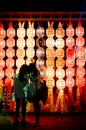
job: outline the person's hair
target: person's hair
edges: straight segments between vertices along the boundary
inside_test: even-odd
[[[19,74],[19,79],[21,82],[24,78],[24,75],[28,73],[28,65],[24,64],[20,67]]]
[[[31,73],[33,73],[31,74],[35,77],[37,77],[38,73],[38,69],[37,69],[35,64],[34,63],[30,63],[29,66],[28,72]]]

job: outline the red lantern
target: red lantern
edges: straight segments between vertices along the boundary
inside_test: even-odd
[[[5,38],[6,34],[5,29],[4,31],[3,25],[4,24],[0,23],[0,38],[3,38],[1,39]]]
[[[86,82],[84,77],[81,78],[77,77],[76,80],[76,86],[80,87],[84,87],[85,86],[85,82]]]
[[[4,76],[4,71],[1,67],[0,69],[0,78],[1,80]]]
[[[75,74],[75,69],[73,68],[67,68],[66,71],[66,76],[69,77],[73,77]]]
[[[82,78],[85,74],[85,69],[82,67],[77,67],[76,73],[78,77]]]
[[[74,55],[74,49],[72,48],[67,48],[66,51],[66,56],[69,57],[73,57]]]
[[[67,87],[71,87],[69,88],[74,87],[75,83],[73,78],[72,77],[68,77],[66,80],[66,83]]]

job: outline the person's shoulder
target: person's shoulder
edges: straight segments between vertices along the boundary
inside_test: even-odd
[[[18,73],[13,75],[15,76],[12,78],[18,78],[19,74]]]

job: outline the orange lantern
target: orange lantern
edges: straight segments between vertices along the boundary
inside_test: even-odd
[[[75,62],[74,58],[70,57],[69,56],[66,60],[66,66],[71,68],[72,67],[74,66]]]
[[[46,86],[49,88],[53,88],[55,84],[53,79],[51,78],[47,78],[46,81]]]
[[[56,30],[56,36],[59,38],[63,38],[65,34],[65,32],[63,28],[62,29],[63,24],[60,23],[62,22],[59,22],[58,27]]]
[[[10,47],[10,49],[9,47],[6,51],[6,56],[9,57],[13,57],[15,54],[15,50],[14,49]]]
[[[69,36],[66,40],[66,44],[68,48],[72,48],[73,47],[75,42],[74,38],[70,37]]]
[[[54,30],[53,26],[54,22],[52,20],[51,24],[48,20],[48,28],[46,30],[46,35],[47,37],[51,37],[51,39],[54,35]]]
[[[6,78],[5,81],[5,86],[7,86],[8,92],[11,91],[11,87],[13,86],[13,79],[11,78]]]
[[[56,56],[59,58],[63,58],[64,56],[64,50],[62,49],[57,49],[56,52]]]
[[[2,50],[5,46],[5,40],[1,38],[0,39],[0,48],[2,48]]]
[[[79,36],[83,36],[84,34],[84,27],[83,29],[82,25],[80,21],[78,23],[78,27],[76,29],[76,35]]]
[[[7,46],[8,47],[14,47],[15,45],[15,40],[13,38],[9,38],[9,40],[8,38],[6,42]]]
[[[61,90],[62,89],[66,88],[65,87],[65,80],[61,79],[58,79],[56,82],[56,87]]]
[[[64,40],[62,38],[58,38],[56,41],[56,47],[59,48],[63,48],[64,46]]]
[[[66,76],[69,77],[73,77],[75,74],[75,69],[73,68],[67,68],[66,71]]]
[[[82,47],[82,45],[83,47],[85,43],[85,39],[82,37],[77,37],[76,40],[76,46]]]
[[[0,23],[0,38],[3,38],[1,39],[5,38],[6,34],[5,29],[4,31],[3,25],[4,24]]]
[[[80,57],[76,59],[76,65],[81,67],[85,66],[85,59],[82,57]]]
[[[75,83],[73,78],[72,77],[68,77],[66,80],[66,83],[67,87],[71,87],[69,88],[74,87]]]
[[[46,46],[49,48],[53,48],[55,43],[54,39],[52,37],[48,37],[50,38],[46,39]]]
[[[64,78],[65,76],[65,70],[63,69],[57,69],[56,72],[56,77],[59,78]]]
[[[12,22],[10,22],[9,27],[7,30],[7,36],[11,38],[13,38],[15,35],[15,29],[13,27]]]
[[[62,68],[65,66],[65,62],[64,59],[58,59],[57,58],[56,63],[57,68],[61,69]]]
[[[5,53],[4,49],[0,48],[0,58],[4,58],[5,57]]]
[[[43,27],[38,27],[36,30],[36,35],[39,37],[37,38],[41,38],[44,37],[45,33],[45,31]]]
[[[12,67],[14,66],[14,62],[13,58],[9,57],[6,61],[6,66],[11,68]]]
[[[54,58],[52,61],[51,58],[48,58],[46,61],[46,66],[52,66],[53,68],[54,64]]]
[[[54,58],[54,49],[52,48],[47,48],[46,53],[47,58]]]
[[[11,78],[14,74],[14,70],[11,68],[7,68],[5,72],[6,76],[9,78]]]
[[[66,35],[69,37],[73,37],[74,35],[74,29],[71,22],[70,21],[66,30]]]
[[[76,73],[78,77],[82,78],[85,74],[85,68],[81,67],[77,67]]]
[[[76,50],[76,57],[84,57],[85,52],[85,48],[83,47],[78,47]]]
[[[85,86],[85,82],[86,82],[84,77],[81,78],[77,77],[76,80],[76,86],[80,87],[84,87]]]

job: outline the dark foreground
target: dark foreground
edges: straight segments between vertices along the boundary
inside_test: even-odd
[[[34,115],[32,114],[27,114],[26,118],[27,124],[26,126],[22,126],[20,123],[18,126],[14,126],[13,122],[14,118],[14,114],[6,114],[0,115],[0,130],[86,130],[86,113],[71,113],[63,114],[53,113],[55,114],[48,113],[44,113],[46,114],[41,114],[40,117],[40,125],[36,126],[33,125],[34,117]],[[19,120],[21,118],[20,116]]]

